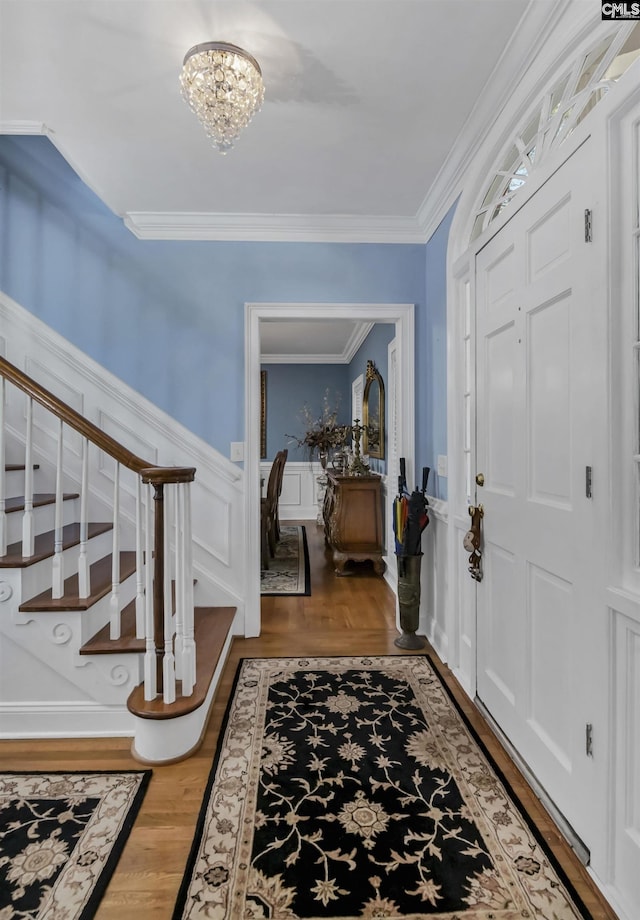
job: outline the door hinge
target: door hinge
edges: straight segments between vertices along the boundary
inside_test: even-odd
[[[593,758],[593,727],[592,723],[586,723],[585,741],[585,745],[586,755]]]
[[[592,466],[586,466],[585,471],[585,494],[588,499],[592,498]]]
[[[585,209],[584,216],[584,220],[585,242],[592,242],[592,211],[589,209]]]

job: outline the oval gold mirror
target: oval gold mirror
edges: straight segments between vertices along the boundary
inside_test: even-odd
[[[385,451],[384,406],[384,386],[382,378],[377,370],[373,361],[367,361],[366,380],[363,398],[363,452],[373,458],[384,459]]]

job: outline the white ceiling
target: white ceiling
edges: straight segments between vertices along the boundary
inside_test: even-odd
[[[0,0],[0,132],[26,133],[44,130],[89,186],[140,236],[227,238],[265,232],[282,223],[310,238],[340,238],[340,227],[353,237],[369,226],[402,239],[419,238],[416,216],[527,6],[529,0],[257,0],[251,4],[242,0]],[[178,76],[185,52],[195,43],[220,39],[242,45],[260,61],[266,86],[265,104],[226,158],[215,151],[179,93]]]
[[[429,195],[449,160],[452,149],[513,35],[523,41],[523,22],[534,7],[552,9],[557,0],[261,0],[251,3],[240,0],[0,0],[0,133],[45,133],[88,185],[139,237],[180,239],[274,239],[424,242],[427,236],[419,218],[431,204]],[[260,62],[266,87],[265,104],[227,156],[217,154],[180,95],[178,77],[184,55],[192,45],[209,40],[229,41],[248,49]],[[348,362],[371,326],[347,321],[261,323],[263,362]]]
[[[348,364],[375,324],[345,319],[320,319],[276,320],[262,319],[260,326],[261,359],[263,363],[287,363]]]

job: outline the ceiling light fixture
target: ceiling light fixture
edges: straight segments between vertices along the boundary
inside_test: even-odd
[[[198,118],[217,150],[223,154],[232,148],[236,139],[262,105],[264,94],[264,88],[261,70],[256,60],[248,53],[236,45],[223,42],[207,42],[193,46],[185,55],[180,80],[183,97]]]

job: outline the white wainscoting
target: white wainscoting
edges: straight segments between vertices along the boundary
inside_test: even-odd
[[[322,467],[318,462],[298,461],[287,461],[284,469],[282,490],[279,502],[279,514],[280,520],[316,520],[319,511],[317,478],[322,475]],[[266,490],[272,461],[260,461],[260,472],[263,483],[262,495],[266,494]]]
[[[443,661],[448,659],[448,641],[446,619],[446,606],[448,542],[448,507],[446,502],[429,496],[429,516],[430,522],[422,537],[423,561],[421,571],[421,598],[419,624],[419,633],[425,635]]]
[[[245,556],[244,471],[113,376],[24,309],[0,292],[0,352],[9,360],[150,464],[192,466],[197,469],[192,491],[193,566],[196,580],[195,603],[204,606],[232,606],[237,608],[233,631],[242,636],[245,628],[246,567]],[[133,734],[134,725],[124,701],[141,678],[139,660],[125,655],[80,657],[76,650],[105,620],[104,599],[86,613],[18,614],[23,580],[17,570],[6,570],[0,585],[0,737]],[[34,406],[34,461],[38,463],[37,480],[41,491],[53,491],[58,428],[42,408]],[[90,451],[90,518],[106,521],[113,491],[114,461],[93,447]],[[7,430],[7,461],[23,461],[25,400],[19,390],[8,384],[6,400]],[[121,543],[124,549],[134,533],[136,478],[122,467],[121,488]],[[65,428],[64,445],[65,491],[77,491],[81,476],[81,455],[76,434]]]

